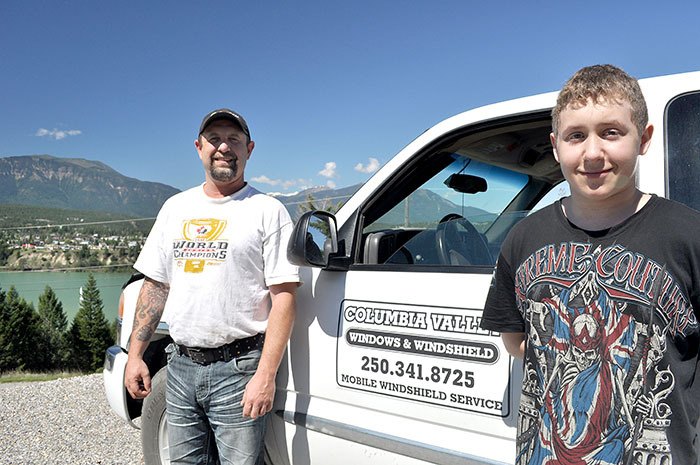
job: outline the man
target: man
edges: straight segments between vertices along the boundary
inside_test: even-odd
[[[166,393],[171,463],[215,463],[217,456],[223,464],[261,464],[265,417],[272,407],[275,390],[275,376],[292,329],[295,313],[295,290],[299,283],[298,269],[286,260],[286,248],[292,228],[290,217],[280,202],[248,186],[244,179],[244,171],[254,147],[247,124],[242,116],[230,109],[218,109],[204,116],[195,145],[205,171],[204,184],[175,195],[164,204],[134,267],[146,276],[137,304],[124,382],[132,397],[140,400],[150,393],[152,379],[142,357],[162,315],[167,309],[170,334],[174,342],[168,349],[168,379]]]

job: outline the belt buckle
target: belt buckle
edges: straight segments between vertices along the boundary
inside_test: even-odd
[[[191,360],[196,363],[201,364],[207,363],[206,362],[206,357],[204,352],[205,351],[200,348],[189,348],[188,346],[187,351],[188,349],[188,354]]]

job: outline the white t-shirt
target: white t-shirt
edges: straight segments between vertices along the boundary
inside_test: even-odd
[[[169,325],[171,338],[177,343],[192,347],[217,347],[241,338],[255,335],[266,330],[271,303],[268,286],[278,284],[300,281],[298,268],[287,261],[286,252],[293,225],[286,209],[279,201],[247,185],[233,195],[219,199],[207,197],[202,185],[177,194],[165,202],[134,266],[139,271],[153,280],[170,284],[170,289],[163,318]]]

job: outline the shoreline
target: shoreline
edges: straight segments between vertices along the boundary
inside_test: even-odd
[[[105,317],[110,323],[117,318],[119,298],[123,284],[127,281],[134,271],[100,271],[92,270],[68,271],[58,271],[54,270],[46,271],[0,271],[0,291],[7,292],[13,285],[20,296],[33,305],[36,311],[39,296],[43,293],[47,285],[51,287],[62,305],[67,318],[70,323],[79,309],[80,297],[80,288],[86,284],[88,274],[92,273],[97,283]]]

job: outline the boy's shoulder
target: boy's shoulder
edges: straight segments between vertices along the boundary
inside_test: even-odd
[[[700,212],[680,202],[655,195],[653,195],[650,201],[652,208],[650,214],[650,218],[658,219],[671,222],[666,225],[670,228],[675,224],[700,223]]]
[[[655,230],[665,238],[675,237],[679,238],[692,236],[694,239],[700,229],[700,212],[680,202],[661,197],[653,196],[651,202],[653,202],[650,213],[645,217],[645,221],[639,225],[645,229],[651,229]]]

